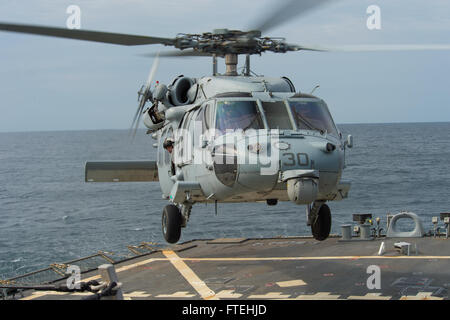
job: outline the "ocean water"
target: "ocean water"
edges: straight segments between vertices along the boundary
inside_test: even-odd
[[[158,183],[84,183],[84,165],[87,160],[156,160],[156,150],[152,146],[153,140],[141,130],[132,145],[125,130],[99,131],[36,132],[30,133],[0,133],[0,280],[48,266],[50,263],[66,261],[95,253],[99,250],[126,253],[126,245],[135,245],[146,240],[165,244],[161,231],[161,212],[167,201],[162,200]],[[329,203],[333,217],[332,232],[339,233],[341,223],[352,223],[352,213],[370,213],[381,218],[384,226],[386,214],[409,210],[421,216],[426,230],[431,229],[431,217],[443,212],[450,212],[450,123],[412,123],[408,124],[359,124],[338,126],[344,133],[354,135],[354,148],[347,152],[347,166],[342,179],[353,183],[347,200]],[[304,206],[296,206],[288,202],[283,202],[273,207],[260,203],[218,205],[218,215],[214,215],[214,205],[195,204],[187,228],[182,230],[181,242],[196,238],[289,236],[310,234],[310,229],[306,226]]]

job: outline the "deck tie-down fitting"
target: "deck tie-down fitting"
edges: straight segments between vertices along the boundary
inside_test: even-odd
[[[395,215],[391,218],[386,236],[395,238],[396,237],[423,237],[425,233],[420,219],[415,213],[409,212],[402,212]],[[405,218],[414,220],[415,225],[413,230],[408,232],[398,230],[396,225],[399,219],[403,219]]]
[[[98,300],[102,299],[107,300],[122,300],[124,299],[121,287],[123,285],[119,282],[114,266],[111,264],[103,264],[98,267],[99,273],[102,279],[102,291],[93,295],[84,298],[83,300]]]

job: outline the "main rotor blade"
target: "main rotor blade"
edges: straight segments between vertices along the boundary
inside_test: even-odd
[[[450,44],[388,44],[366,45],[348,45],[324,47],[320,46],[306,46],[294,45],[290,44],[291,51],[297,51],[304,50],[315,51],[338,52],[377,52],[400,51],[421,51],[446,50],[450,50]]]
[[[0,23],[0,30],[5,31],[39,35],[63,38],[82,40],[106,43],[129,46],[137,45],[156,44],[173,45],[176,40],[168,38],[153,37],[105,32],[61,28],[42,26],[32,25],[14,24]]]
[[[450,50],[450,44],[389,44],[385,45],[349,45],[333,47],[326,48],[322,51],[347,52],[360,52],[393,51],[407,51],[444,50]]]
[[[289,49],[291,49],[288,51],[298,51],[302,50],[311,51],[317,51],[321,52],[326,51],[330,51],[329,49],[317,46],[305,46],[292,44],[288,44]]]
[[[274,8],[270,8],[266,13],[265,17],[259,19],[255,19],[255,22],[253,22],[248,30],[258,30],[264,33],[275,27],[284,23],[296,17],[302,16],[310,11],[319,7],[331,1],[332,0],[282,0],[278,6]]]
[[[167,51],[159,53],[159,56],[166,57],[188,57],[207,56],[212,56],[212,54],[210,53],[203,52],[192,50],[184,50],[180,51]],[[150,53],[146,54],[141,54],[141,56],[146,57],[156,57],[158,53]]]

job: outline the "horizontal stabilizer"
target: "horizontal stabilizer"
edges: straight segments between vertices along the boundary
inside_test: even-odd
[[[85,182],[136,182],[159,181],[156,161],[107,161],[105,162],[87,162],[85,168]]]

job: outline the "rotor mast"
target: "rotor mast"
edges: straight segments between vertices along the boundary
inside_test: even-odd
[[[225,55],[225,59],[226,69],[225,76],[236,76],[238,75],[237,70],[238,58],[238,54],[234,54],[230,53]],[[246,56],[245,62],[244,75],[246,76],[250,76],[250,56],[248,53]],[[213,58],[213,76],[217,75],[217,57],[214,53]]]
[[[236,54],[226,54],[225,57],[226,71],[225,75],[228,76],[236,76],[238,75],[237,71],[238,55]]]

